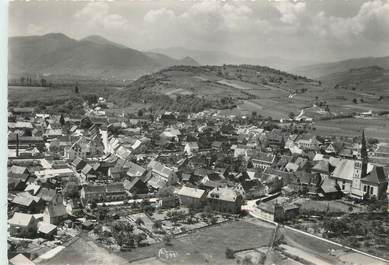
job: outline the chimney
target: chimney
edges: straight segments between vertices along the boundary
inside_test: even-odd
[[[19,136],[17,132],[16,137],[16,157],[20,156],[19,155]]]

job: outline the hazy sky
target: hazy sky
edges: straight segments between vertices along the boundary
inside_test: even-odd
[[[276,56],[298,60],[325,61],[356,57],[389,55],[389,0],[308,0],[304,1],[238,0],[213,1],[185,0],[157,0],[153,1],[129,0],[111,2],[67,2],[63,1],[35,2],[11,2],[9,14],[9,36],[22,35],[40,35],[51,32],[61,32],[73,38],[79,39],[89,35],[96,34],[140,50],[180,46],[193,49],[222,50],[240,55],[253,57]]]

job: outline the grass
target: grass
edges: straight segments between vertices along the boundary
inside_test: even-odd
[[[158,254],[159,249],[164,248],[168,251],[174,251],[176,254],[176,258],[169,260],[169,264],[205,264],[208,262],[211,264],[236,264],[235,260],[230,260],[225,257],[226,248],[238,249],[254,248],[267,246],[274,230],[274,227],[255,220],[250,221],[240,220],[199,230],[181,238],[172,239],[172,245],[168,246],[162,243],[157,244],[147,247],[136,249],[130,252],[122,252],[117,254],[131,261],[154,256]]]
[[[389,141],[389,119],[380,117],[372,119],[362,119],[350,118],[340,119],[321,121],[316,121],[314,126],[316,130],[312,132],[318,135],[353,136],[360,136],[363,130],[365,130],[365,133],[368,138],[376,138],[382,141]]]
[[[127,260],[120,257],[110,252],[103,248],[98,246],[86,238],[80,238],[72,244],[63,250],[53,258],[39,263],[43,265],[61,265],[74,264],[93,265],[97,265],[114,264],[121,265],[128,264]]]

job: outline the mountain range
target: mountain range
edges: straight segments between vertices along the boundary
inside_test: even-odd
[[[315,63],[299,60],[293,60],[270,56],[261,58],[254,55],[250,57],[243,57],[223,51],[211,51],[191,49],[180,47],[161,49],[156,49],[148,51],[140,51],[109,40],[97,35],[92,35],[79,40],[71,38],[61,33],[50,33],[42,36],[22,36],[9,38],[9,75],[14,76],[25,74],[35,74],[71,76],[80,76],[120,80],[125,79],[129,80],[138,78],[143,75],[155,72],[168,67],[176,65],[194,66],[205,65],[246,64],[267,66],[303,76],[328,81],[334,73],[342,73],[348,75],[350,69],[354,69],[375,66],[385,69],[389,69],[389,57],[369,57],[352,59],[328,63]]]
[[[9,38],[9,74],[21,74],[26,73],[33,74],[82,76],[121,79],[134,79],[147,73],[154,72],[167,67],[175,65],[190,65],[194,66],[199,65],[196,61],[191,58],[187,57],[180,59],[175,59],[165,55],[156,53],[145,53],[108,40],[100,36],[93,35],[80,40],[76,40],[60,33],[52,33],[41,36],[31,36],[13,37]]]

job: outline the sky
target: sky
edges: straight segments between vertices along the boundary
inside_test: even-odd
[[[77,1],[54,1],[9,2],[9,36],[32,35],[41,35],[53,32],[61,32],[72,38],[80,39],[90,35],[100,35],[108,39],[139,50],[146,50],[158,48],[179,47],[202,50],[220,50],[246,57],[259,57],[275,56],[295,60],[318,61],[329,61],[370,56],[389,56],[389,0],[216,0],[120,0],[107,2]]]

